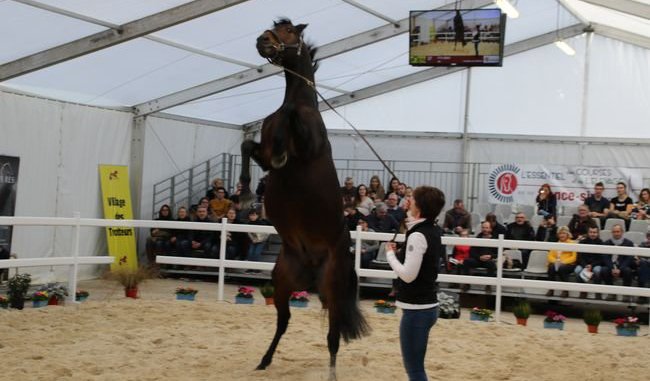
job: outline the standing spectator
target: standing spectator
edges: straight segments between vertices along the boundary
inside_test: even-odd
[[[555,196],[552,192],[551,188],[549,184],[543,184],[540,188],[538,194],[536,198],[537,210],[537,214],[541,215],[545,217],[549,215],[556,216],[557,201]]]
[[[203,250],[203,256],[207,258],[217,258],[219,247],[217,240],[216,241],[214,231],[206,230],[195,230],[191,232],[191,246],[192,250]],[[213,223],[208,217],[208,212],[207,208],[203,206],[199,206],[196,211],[196,215],[193,222],[208,223]]]
[[[485,220],[485,221],[490,223],[492,234],[492,238],[497,239],[499,235],[505,235],[507,232],[506,228],[501,224],[497,221],[496,215],[491,212],[486,215]]]
[[[596,284],[600,284],[602,280],[601,274],[606,268],[607,263],[605,255],[596,253],[583,253],[578,253],[577,265],[575,269],[576,278],[579,283],[592,282]],[[602,245],[603,243],[599,236],[599,228],[593,225],[588,228],[587,236],[579,242],[581,244]],[[579,298],[583,299],[587,297],[587,292],[580,292]],[[596,299],[600,299],[602,294],[598,293],[596,295]]]
[[[487,269],[487,275],[492,277],[495,276],[496,271],[497,247],[486,247],[472,246],[470,250],[470,257],[464,260],[464,264],[468,269],[483,268]],[[481,225],[481,231],[475,238],[491,239],[493,238],[492,233],[492,228],[490,222],[484,221]],[[485,288],[486,292],[491,292],[491,286],[487,285]]]
[[[577,253],[574,251],[570,251],[550,250],[547,257],[548,261],[548,274],[549,280],[557,280],[558,277],[563,282],[569,282],[569,275],[575,270],[577,258]],[[574,241],[570,239],[571,233],[567,226],[563,226],[558,229],[558,243],[574,243]],[[562,291],[560,296],[564,298],[568,297],[568,291]],[[554,291],[549,289],[545,296],[553,296]]]
[[[633,256],[613,254],[606,256],[607,266],[608,271],[603,273],[603,278],[608,285],[613,285],[613,278],[623,278],[623,286],[631,286],[636,264]],[[623,237],[624,230],[620,224],[616,224],[611,228],[612,238],[604,242],[604,245],[630,247],[634,247],[633,242],[628,239]],[[611,294],[606,298],[611,301],[616,300],[616,295]],[[630,297],[626,295],[623,298],[623,302],[630,302]]]
[[[399,200],[399,196],[393,192],[388,195],[386,202],[387,212],[396,219],[398,223],[402,223],[406,219],[406,214],[404,210],[398,206]]]
[[[246,260],[251,261],[260,261],[262,252],[265,244],[270,234],[264,233],[255,233],[249,232],[247,235],[250,242],[249,243],[248,251]],[[256,209],[253,208],[248,211],[248,224],[257,226],[262,225],[269,225],[266,221],[260,219]],[[258,270],[247,270],[244,272],[251,274],[258,274],[262,271]]]
[[[632,209],[630,217],[633,219],[644,220],[650,218],[650,189],[645,188],[640,191],[639,196],[639,200],[636,205]]]
[[[375,204],[373,199],[368,196],[368,189],[364,184],[360,184],[357,188],[355,198],[356,207],[359,212],[364,216],[368,216],[373,209]]]
[[[554,217],[549,215],[548,217],[545,217],[538,228],[536,235],[536,241],[547,242],[558,242],[558,236],[557,232],[558,228]]]
[[[345,204],[354,203],[355,201],[356,187],[355,189],[353,178],[351,177],[346,177],[344,182],[344,186],[340,188],[343,199],[343,203]]]
[[[370,180],[370,186],[369,193],[374,193],[374,201],[378,200],[383,201],[385,197],[386,193],[384,188],[382,185],[378,175],[373,175]]]
[[[535,233],[534,229],[527,219],[525,213],[520,212],[515,215],[515,222],[508,224],[505,236],[505,239],[514,240],[531,241],[535,241]],[[530,249],[520,249],[522,255],[523,269],[527,266],[530,254]]]
[[[455,199],[453,204],[453,208],[446,212],[444,221],[443,228],[446,233],[450,233],[459,234],[463,230],[471,230],[471,217],[470,213],[465,210],[463,200],[459,199]]]
[[[650,257],[640,257],[636,256],[635,260],[638,270],[638,287],[648,287],[650,280]],[[646,248],[650,248],[650,230],[646,234],[646,241],[639,244],[639,247]],[[648,297],[639,297],[637,301],[638,304],[648,304]]]
[[[172,233],[170,229],[158,228],[152,228],[150,231],[150,237],[147,238],[146,247],[147,258],[150,266],[156,265],[156,255],[165,255],[169,254],[171,247],[170,238],[171,240]],[[163,204],[159,210],[158,217],[154,220],[161,221],[172,221],[172,213],[168,204]]]
[[[476,56],[479,56],[479,45],[481,41],[481,36],[480,25],[476,25],[476,29],[472,35],[472,41],[474,45],[475,53]]]
[[[217,192],[218,188],[223,188],[225,191],[225,187],[224,182],[221,178],[215,178],[212,182],[211,187],[206,193],[206,197],[210,200],[216,198],[217,196]],[[225,194],[225,198],[229,198],[228,192],[226,190]]]
[[[599,219],[601,224],[601,229],[603,226],[606,218],[609,212],[610,202],[608,199],[603,196],[604,188],[604,184],[601,182],[597,182],[594,187],[594,194],[590,195],[585,201],[585,205],[590,209],[590,217]]]
[[[175,229],[172,234],[170,241],[174,246],[176,250],[176,254],[181,257],[189,257],[191,253],[191,231],[187,229]],[[187,211],[186,207],[180,207],[177,211],[177,216],[176,221],[190,222],[191,220]]]
[[[627,191],[627,187],[625,183],[619,182],[616,187],[617,192],[617,196],[611,199],[610,204],[609,218],[617,218],[625,220],[626,228],[629,227],[630,221],[630,213],[634,207],[634,203],[632,199],[628,196]]]
[[[589,227],[593,226],[594,222],[591,216],[590,216],[588,207],[585,205],[580,205],[578,208],[578,214],[573,215],[572,219],[570,221],[568,226],[571,232],[573,239],[577,240],[581,240],[585,238],[587,234]]]
[[[391,233],[398,231],[400,225],[397,221],[393,216],[388,214],[386,205],[383,203],[378,203],[375,209],[375,213],[371,214],[367,219],[369,227],[376,232]]]
[[[216,197],[209,201],[210,209],[212,213],[211,219],[216,222],[220,222],[221,219],[226,216],[226,214],[232,206],[232,201],[226,198],[226,191],[222,186],[216,190]]]

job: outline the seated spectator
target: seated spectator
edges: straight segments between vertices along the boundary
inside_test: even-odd
[[[207,230],[195,230],[191,232],[191,246],[192,250],[202,250],[204,258],[217,258],[219,247],[218,241],[215,237],[215,232]],[[210,223],[214,222],[208,218],[208,212],[207,208],[203,206],[199,206],[196,211],[196,215],[193,222]]]
[[[397,220],[397,222],[401,224],[406,218],[406,213],[403,209],[399,207],[399,198],[397,194],[393,192],[388,195],[386,202],[387,212]]]
[[[368,224],[371,229],[376,232],[389,233],[393,233],[398,231],[400,225],[394,217],[388,214],[386,205],[383,203],[378,203],[375,209],[375,213],[373,213],[367,217]]]
[[[217,192],[218,188],[223,188],[225,192],[225,197],[229,199],[229,195],[227,191],[225,191],[225,187],[224,182],[221,178],[215,178],[212,182],[211,187],[206,193],[206,198],[208,198],[208,201],[213,199],[217,197]]]
[[[534,229],[527,219],[525,213],[520,212],[515,215],[515,222],[508,224],[505,236],[505,239],[511,240],[534,241],[535,239],[535,233]],[[520,249],[522,255],[523,269],[527,266],[530,254],[530,249]]]
[[[191,204],[190,211],[190,218],[193,219],[196,217],[196,212],[199,206],[200,207],[205,207],[208,212],[208,217],[212,214],[211,210],[209,206],[209,200],[207,197],[203,197],[199,200],[198,204],[192,205]]]
[[[242,232],[234,232],[228,231],[226,235],[227,236],[226,247],[226,259],[244,259],[242,253],[247,253],[248,242],[248,238],[246,233]],[[228,224],[238,224],[242,223],[237,219],[237,213],[235,209],[232,208],[227,211],[226,216]]]
[[[220,222],[221,219],[226,216],[226,214],[232,206],[232,201],[226,198],[226,191],[222,186],[216,190],[216,197],[209,201],[210,209],[212,213],[210,217],[212,221],[216,222]]]
[[[233,194],[230,198],[231,203],[232,201],[231,209],[235,209],[236,213],[236,218],[239,222],[240,223],[244,223],[244,224],[248,223],[248,212],[250,208],[243,210],[239,195]]]
[[[547,242],[558,242],[558,236],[557,232],[558,228],[556,224],[555,217],[553,216],[548,216],[543,220],[538,228],[536,235],[536,241]]]
[[[604,227],[605,220],[609,212],[610,202],[608,199],[603,196],[604,188],[604,184],[601,182],[597,182],[594,187],[594,194],[591,195],[586,199],[584,204],[589,208],[590,213],[590,217],[594,218],[598,218],[601,222],[601,228]]]
[[[638,269],[638,287],[648,287],[650,280],[650,257],[638,257],[638,256],[634,258]],[[650,248],[650,230],[646,234],[646,241],[639,244],[639,247],[646,248]],[[642,304],[648,304],[648,297],[639,297],[637,303]]]
[[[405,195],[400,202],[399,205],[402,209],[407,210],[408,210],[408,207],[406,203],[407,202],[410,200],[412,200],[413,194],[413,188],[407,186],[405,190]]]
[[[400,199],[400,203],[406,196],[406,188],[407,188],[406,184],[403,183],[399,183],[398,187],[398,191],[397,194]]]
[[[537,210],[537,214],[545,217],[551,215],[556,216],[557,201],[555,196],[552,192],[551,188],[549,184],[543,184],[540,188],[537,195],[536,200]]]
[[[257,202],[262,204],[263,200],[266,186],[266,182],[268,177],[268,173],[267,175],[263,176],[259,181],[255,191],[257,198]]]
[[[354,181],[352,177],[346,177],[344,182],[344,186],[340,188],[343,199],[343,203],[345,204],[354,203],[355,199],[356,189],[354,185]]]
[[[258,233],[248,232],[247,236],[249,240],[248,250],[246,259],[249,261],[260,261],[262,252],[265,244],[270,234],[264,233]],[[248,224],[257,226],[264,225],[269,225],[265,220],[260,219],[256,209],[253,208],[248,211]],[[246,273],[250,273],[257,274],[261,272],[260,270],[246,270]]]
[[[390,179],[389,186],[386,192],[386,198],[392,193],[398,194],[399,190],[399,186],[400,182],[397,178],[394,177]]]
[[[344,218],[346,222],[348,229],[351,231],[355,231],[358,224],[359,219],[363,216],[358,210],[353,203],[349,203],[344,206]]]
[[[379,241],[369,240],[362,240],[361,247],[361,268],[369,268],[371,263],[373,259],[376,259],[378,253],[379,245]],[[358,222],[358,225],[361,226],[361,230],[365,232],[375,232],[369,228],[368,223],[365,217],[361,217]],[[353,244],[351,247],[351,252],[354,253],[355,247],[355,243],[353,240]]]
[[[578,208],[578,213],[573,216],[568,225],[574,240],[581,240],[585,238],[587,234],[589,227],[593,226],[594,222],[591,216],[590,216],[588,207],[585,205],[580,205]]]
[[[370,180],[369,193],[373,193],[374,195],[373,200],[384,200],[386,193],[384,188],[381,183],[380,179],[378,175],[373,175]]]
[[[456,199],[453,204],[453,208],[447,211],[445,215],[443,226],[445,233],[449,233],[458,234],[463,230],[471,230],[471,217],[470,213],[465,210],[463,201],[460,199]]]
[[[602,280],[601,274],[606,268],[607,263],[605,255],[596,253],[583,253],[578,253],[577,265],[574,272],[579,283],[586,283],[591,282],[595,284],[600,284]],[[588,228],[588,234],[579,243],[581,244],[602,245],[603,243],[599,236],[599,228],[593,225]],[[583,299],[587,297],[587,292],[580,292],[579,297]],[[596,295],[596,299],[600,299],[602,294],[598,293]]]
[[[472,246],[470,250],[470,257],[464,260],[464,264],[468,269],[483,268],[487,269],[487,276],[495,276],[496,271],[497,247],[484,247]],[[493,239],[491,223],[484,221],[481,225],[481,231],[475,238]],[[487,285],[485,289],[487,292],[491,292],[491,286]]]
[[[577,253],[574,251],[570,251],[550,250],[547,257],[548,259],[548,275],[549,279],[554,281],[558,278],[563,282],[569,282],[569,275],[575,270],[577,258]],[[570,239],[571,235],[569,228],[567,226],[563,226],[558,229],[558,243],[574,243],[574,241]],[[562,291],[560,296],[564,298],[568,297],[568,291]],[[554,292],[553,290],[549,290],[546,294],[546,296],[553,296]]]
[[[650,218],[650,189],[645,188],[640,191],[639,197],[639,201],[634,206],[632,210],[630,215],[631,219],[645,220]]]
[[[617,192],[617,196],[611,199],[610,203],[610,207],[609,211],[608,218],[617,218],[625,220],[626,228],[629,227],[630,221],[630,213],[634,207],[634,203],[631,198],[627,194],[627,188],[625,183],[619,182],[616,187]]]
[[[150,231],[150,237],[147,238],[146,247],[147,258],[150,266],[156,265],[156,255],[168,255],[171,250],[171,245],[170,240],[172,235],[170,229],[158,228],[152,228]],[[172,213],[169,205],[165,204],[159,209],[158,217],[154,220],[161,221],[172,221]]]
[[[623,286],[631,286],[636,266],[633,256],[612,254],[614,255],[606,255],[607,271],[603,272],[602,276],[606,284],[613,285],[614,278],[623,278]],[[630,247],[634,247],[633,242],[628,239],[623,237],[624,230],[620,224],[615,224],[611,230],[612,238],[604,242],[604,245]],[[616,300],[616,295],[610,294],[606,299],[611,301]],[[630,297],[626,295],[623,298],[623,302],[630,302]]]
[[[170,241],[175,248],[177,256],[184,257],[189,257],[191,253],[191,230],[185,229],[175,229],[172,234]],[[177,211],[177,216],[176,221],[181,221],[190,222],[191,220],[185,207],[180,207]]]
[[[467,275],[468,271],[464,263],[470,256],[471,246],[467,245],[455,245],[452,252],[447,265],[447,269],[449,272],[453,272],[459,275]],[[459,236],[463,238],[469,238],[469,232],[466,228],[460,231]]]
[[[497,221],[496,215],[493,213],[488,213],[485,218],[485,221],[489,222],[491,227],[492,234],[492,238],[497,239],[499,235],[506,235],[507,231],[505,227]]]
[[[368,189],[364,184],[360,184],[357,188],[355,198],[355,204],[358,211],[364,216],[368,216],[374,208],[375,204],[373,199],[368,195]]]

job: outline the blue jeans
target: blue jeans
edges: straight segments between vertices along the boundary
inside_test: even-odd
[[[602,283],[601,282],[601,272],[603,268],[604,267],[597,265],[599,266],[592,266],[592,274],[593,272],[592,279],[593,283],[598,284]],[[584,268],[582,266],[578,265],[577,265],[574,271],[578,283],[585,283],[582,279],[579,274],[581,273]]]
[[[429,335],[430,330],[436,322],[438,317],[438,307],[421,310],[410,310],[404,309],[400,325],[400,345],[405,368],[410,381],[417,381],[428,380],[424,367],[424,360],[426,353]]]
[[[247,258],[245,258],[249,261],[260,261],[262,252],[264,247],[264,242],[260,242],[258,243],[250,243]]]

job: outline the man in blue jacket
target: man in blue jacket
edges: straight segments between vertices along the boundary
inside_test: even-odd
[[[606,261],[607,262],[602,277],[607,285],[613,285],[613,278],[623,278],[623,286],[631,286],[636,266],[633,256],[612,254],[607,256]],[[623,227],[619,224],[612,226],[612,238],[603,243],[606,245],[630,247],[634,247],[634,243],[628,239],[623,237]],[[611,301],[616,300],[616,295],[610,294],[606,299]],[[630,302],[630,297],[626,295],[623,298],[623,302]]]

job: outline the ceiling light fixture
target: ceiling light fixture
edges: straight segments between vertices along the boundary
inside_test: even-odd
[[[575,49],[574,49],[560,37],[559,31],[560,29],[560,10],[561,4],[560,6],[560,1],[557,1],[556,25],[556,38],[555,45],[564,53],[569,56],[574,56],[576,53]]]

